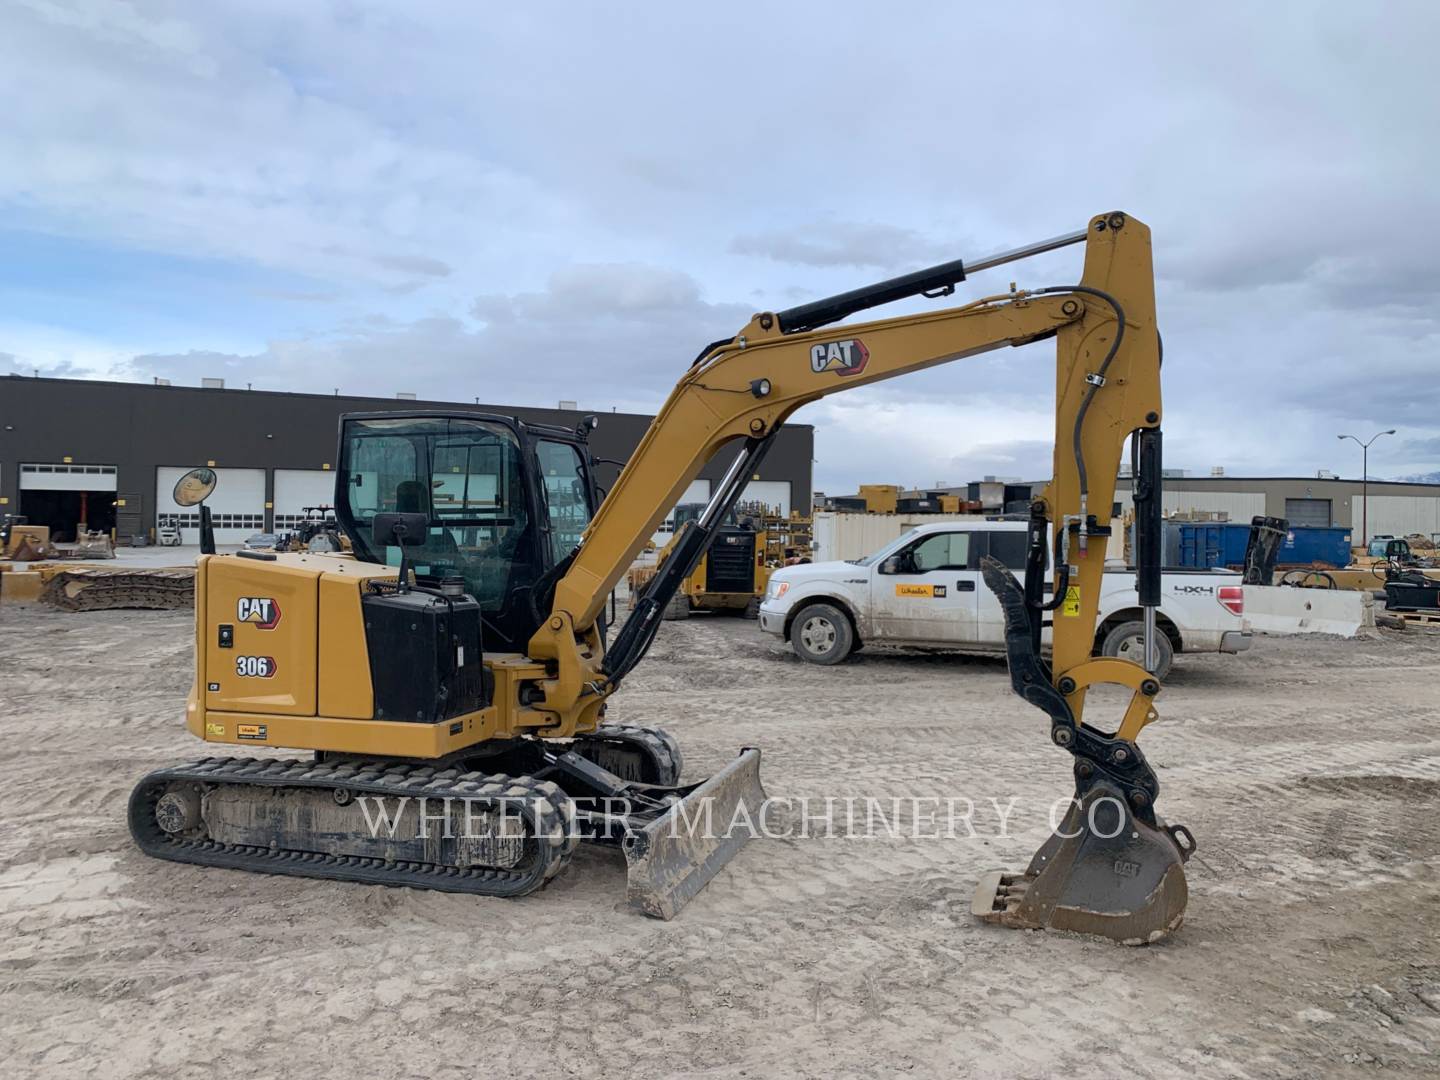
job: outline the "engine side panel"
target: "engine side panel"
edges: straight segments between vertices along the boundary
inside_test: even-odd
[[[206,625],[200,628],[204,660],[201,683],[206,709],[284,715],[315,715],[317,702],[317,569],[265,561],[229,557],[206,559],[204,578]]]

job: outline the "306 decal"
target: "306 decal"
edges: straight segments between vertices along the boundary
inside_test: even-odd
[[[243,678],[272,678],[276,673],[278,666],[274,658],[269,656],[243,655],[236,657],[236,675]]]

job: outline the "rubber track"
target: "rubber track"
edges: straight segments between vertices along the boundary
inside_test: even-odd
[[[679,784],[683,768],[683,757],[677,740],[664,729],[620,724],[601,724],[592,735],[578,737],[577,749],[581,756],[588,757],[585,744],[592,741],[602,743],[606,741],[619,742],[649,755],[657,768],[658,778],[655,783],[665,786],[674,786]]]
[[[363,760],[313,761],[220,757],[156,771],[143,778],[133,790],[129,805],[130,832],[145,854],[172,861],[268,873],[486,895],[514,897],[536,891],[565,867],[578,844],[573,803],[555,784],[529,778]],[[219,843],[211,839],[173,836],[158,828],[153,808],[170,784],[177,781],[270,787],[315,788],[328,793],[341,787],[355,795],[470,799],[483,806],[487,799],[523,799],[521,813],[527,828],[524,866],[511,870],[387,860],[373,857],[333,855],[296,850]]]

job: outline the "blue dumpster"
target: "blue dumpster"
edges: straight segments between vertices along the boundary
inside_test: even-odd
[[[1251,526],[1247,523],[1169,521],[1167,525],[1166,564],[1173,567],[1203,569],[1216,567],[1242,569]],[[1351,530],[1344,527],[1290,526],[1277,556],[1277,566],[1306,566],[1345,567],[1351,560]]]
[[[1168,529],[1174,539],[1166,548],[1172,555],[1171,565],[1186,568],[1240,567],[1243,563],[1250,530],[1249,524],[1222,522],[1168,522]]]
[[[1351,530],[1345,527],[1291,526],[1278,554],[1277,565],[1309,566],[1318,564],[1325,567],[1342,568],[1351,562]]]

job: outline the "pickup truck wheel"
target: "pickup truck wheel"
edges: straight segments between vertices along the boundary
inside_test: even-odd
[[[855,636],[847,616],[832,604],[818,603],[809,605],[797,614],[791,626],[790,639],[795,651],[802,659],[815,664],[830,665],[841,663],[854,650]]]
[[[1144,624],[1138,621],[1129,621],[1116,626],[1105,637],[1100,650],[1103,655],[1127,660],[1142,666],[1144,659]],[[1151,673],[1162,681],[1168,676],[1173,662],[1173,645],[1168,635],[1157,627],[1157,668]]]

